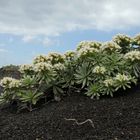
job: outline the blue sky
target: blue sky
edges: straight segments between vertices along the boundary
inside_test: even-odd
[[[140,33],[140,16],[139,7],[140,3],[139,0],[130,0],[126,1],[118,0],[119,1],[111,0],[98,0],[100,1],[92,0],[71,0],[71,2],[67,0],[49,0],[1,0],[0,3],[0,66],[12,64],[18,64],[31,63],[33,59],[36,55],[42,54],[46,54],[50,52],[58,52],[62,53],[68,50],[74,50],[79,42],[83,40],[88,40],[107,41],[111,40],[113,36],[119,33],[126,34],[130,36],[134,36]]]

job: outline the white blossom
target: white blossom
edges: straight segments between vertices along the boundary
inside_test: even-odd
[[[49,70],[49,72],[52,68],[52,65],[48,63],[42,62],[35,64],[34,67],[34,71],[37,72],[45,71]]]
[[[100,74],[104,74],[106,72],[106,68],[102,66],[97,66],[93,69],[93,73]]]
[[[97,52],[95,53],[99,52],[99,50],[95,48],[91,48],[90,46],[85,46],[87,47],[84,47],[78,50],[77,53],[78,56],[82,56],[87,55],[87,54]]]
[[[111,51],[120,50],[122,48],[120,46],[113,42],[108,42],[104,43],[101,47],[101,50],[110,50]]]
[[[26,72],[24,71],[29,71],[33,70],[33,66],[28,64],[24,64],[20,66],[19,71],[22,73]]]
[[[113,79],[106,79],[106,81],[105,79],[103,83],[106,85],[104,86],[108,87],[113,86],[114,82]]]
[[[137,35],[133,38],[133,41],[138,45],[140,45],[140,34],[139,34]]]
[[[140,51],[139,51],[133,50],[135,51],[131,51],[125,54],[124,57],[125,59],[129,60],[133,61],[132,62],[136,60],[140,60]]]
[[[15,88],[16,87],[17,88],[21,85],[20,80],[15,79],[11,77],[5,77],[0,81],[0,85],[3,87],[11,88]]]
[[[100,49],[101,43],[100,42],[92,41],[83,41],[79,43],[77,49],[77,50],[81,50],[79,49],[87,47],[93,48]]]
[[[114,42],[120,45],[123,43],[125,43],[127,46],[130,42],[131,43],[132,40],[129,36],[121,34],[119,34],[115,36],[114,35],[113,40]]]
[[[128,76],[127,75],[118,73],[114,79],[114,80],[121,81],[119,82],[128,81],[132,79]]]
[[[45,55],[40,55],[36,57],[35,58],[33,61],[34,64],[43,62],[47,62],[48,61],[48,57]]]
[[[66,59],[70,59],[69,60],[75,56],[76,54],[76,52],[72,51],[67,51],[64,55],[65,60]]]
[[[56,63],[58,64],[54,64],[53,67],[54,69],[59,70],[64,70],[65,68],[64,64],[60,63]]]

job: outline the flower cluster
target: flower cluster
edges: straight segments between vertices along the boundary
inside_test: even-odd
[[[73,51],[68,51],[64,54],[64,58],[67,60],[70,60],[75,57],[76,53]]]
[[[99,50],[95,48],[91,48],[90,46],[86,46],[82,48],[77,51],[78,56],[84,56],[89,54],[92,53],[97,52],[95,53],[99,52]]]
[[[131,51],[125,54],[124,57],[126,59],[132,61],[132,62],[136,60],[140,60],[140,51],[133,50],[135,51]]]
[[[49,53],[47,57],[48,57],[48,62],[50,62],[52,64],[60,63],[64,62],[64,56],[58,53]]]
[[[122,48],[120,46],[115,43],[111,42],[107,42],[105,43],[101,46],[102,51],[103,50],[107,50],[111,51],[120,50]]]
[[[56,63],[58,64],[54,64],[53,67],[55,70],[64,70],[65,68],[64,64],[60,63]]]
[[[64,58],[61,54],[57,53],[51,53],[46,56],[47,55],[40,55],[35,58],[33,62],[35,64],[39,63],[46,62],[54,64],[57,63],[65,61],[64,60]]]
[[[124,81],[128,81],[131,80],[131,77],[124,74],[122,74],[118,73],[114,79],[114,80],[122,82]]]
[[[100,74],[104,74],[106,72],[106,68],[102,66],[97,66],[93,69],[93,73]]]
[[[113,79],[107,79],[103,82],[107,88],[108,87],[115,85],[114,84],[114,83]]]
[[[43,62],[47,62],[48,58],[46,55],[40,55],[36,57],[33,61],[34,65],[35,64]]]
[[[5,77],[0,81],[0,85],[5,88],[17,88],[21,85],[20,80],[15,79],[10,77]]]
[[[92,41],[83,41],[79,43],[77,49],[78,50],[82,49],[80,48],[88,47],[93,48],[100,49],[101,43],[100,42]]]
[[[42,62],[35,64],[34,69],[35,72],[40,72],[49,70],[49,72],[52,68],[52,65],[48,63]]]
[[[28,71],[32,71],[33,70],[33,66],[28,64],[23,64],[25,65],[21,65],[19,69],[20,72],[23,73],[27,72]]]
[[[129,36],[121,34],[116,35],[114,38],[113,36],[113,41],[119,45],[121,46],[122,45],[126,45],[126,46],[130,44],[132,40],[131,39]]]
[[[135,37],[134,36],[133,42],[134,40],[135,45],[140,45],[140,34],[139,34]]]

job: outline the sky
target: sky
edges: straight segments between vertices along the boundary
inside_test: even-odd
[[[12,64],[16,65],[23,64],[27,64],[31,63],[34,57],[40,54],[47,54],[51,52],[55,52],[62,53],[69,50],[75,50],[77,45],[80,41],[87,40],[94,40],[103,42],[111,40],[113,36],[120,33],[122,34],[126,34],[132,37],[140,33],[140,11],[139,9],[140,1],[138,0],[78,0],[0,0],[0,67],[6,65]]]

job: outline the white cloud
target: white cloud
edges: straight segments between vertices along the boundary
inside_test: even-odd
[[[57,39],[53,39],[48,37],[44,37],[46,38],[42,39],[41,43],[44,45],[42,46],[49,47],[53,45],[58,46],[60,45],[60,41]]]
[[[44,46],[51,46],[53,44],[53,40],[52,40],[47,37],[42,41],[42,42]]]
[[[32,42],[36,37],[37,36],[31,35],[24,35],[22,39],[25,43]]]
[[[12,0],[0,0],[0,33],[4,33],[21,34],[27,36],[23,40],[28,42],[32,40],[32,35],[37,35],[56,36],[64,32],[75,30],[92,29],[104,30],[125,29],[135,27],[140,27],[140,12],[139,8],[140,2],[139,0],[128,0],[126,1],[120,0],[66,0]]]

